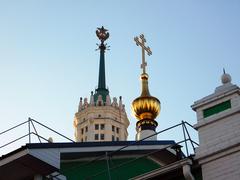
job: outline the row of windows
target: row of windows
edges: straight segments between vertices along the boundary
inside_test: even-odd
[[[100,124],[95,124],[95,130],[99,130],[99,128],[102,130],[106,129],[105,128],[105,124],[102,124],[98,125]]]
[[[99,134],[95,134],[94,139],[96,140],[100,140],[98,139],[103,140],[105,139],[105,135],[104,134],[100,134],[100,137]],[[114,138],[116,137],[112,135],[112,141],[119,141],[119,137]]]
[[[98,129],[102,130],[105,130],[105,124],[95,124],[95,130],[100,130]],[[119,128],[112,125],[112,131],[115,132],[116,130],[116,133],[119,133]],[[81,134],[84,134],[84,130],[85,128],[85,133],[88,132],[88,126],[86,126],[86,127],[81,129]]]
[[[98,139],[103,140],[105,139],[105,135],[103,134],[95,134],[95,135],[94,139],[96,140],[100,140]],[[116,136],[112,135],[112,141],[119,141],[119,137],[114,137]],[[85,142],[87,141],[87,136],[85,136],[84,140],[82,137],[81,142],[82,142],[86,141]]]
[[[85,133],[89,132],[88,131],[88,126],[86,126],[85,129]],[[84,128],[81,129],[81,134],[84,134]]]
[[[86,142],[87,140],[87,136],[85,136],[85,140]],[[83,137],[81,140],[82,143],[84,141]]]
[[[102,130],[106,129],[105,128],[105,124],[102,124],[98,125],[100,124],[95,124],[95,130],[99,130],[99,128]],[[112,125],[112,131],[115,132],[115,130],[118,134],[119,132],[119,128]]]
[[[115,132],[115,129],[118,134],[119,132],[119,128],[114,126],[112,126],[112,131]]]
[[[119,137],[114,138],[116,137],[112,135],[112,141],[119,141]]]
[[[104,140],[105,139],[105,135],[104,134],[100,134],[100,140]],[[95,140],[99,140],[99,134],[95,134]]]

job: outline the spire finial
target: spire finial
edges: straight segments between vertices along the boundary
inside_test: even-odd
[[[99,49],[101,49],[105,50],[107,48],[107,44],[104,44],[104,43],[109,37],[109,33],[107,29],[106,29],[102,26],[101,28],[97,28],[96,33],[97,36],[101,42],[101,44],[97,46],[99,46]]]
[[[225,72],[225,68],[223,68],[223,74],[227,74]]]
[[[109,93],[108,89],[106,88],[105,71],[105,51],[108,47],[107,44],[103,43],[109,38],[109,32],[106,31],[109,31],[102,26],[101,28],[97,28],[96,33],[97,36],[101,42],[101,45],[97,44],[100,51],[100,56],[99,69],[98,86],[94,95],[94,102],[96,102],[98,98],[99,95],[101,95],[104,102],[106,102],[106,97]]]
[[[146,72],[146,68],[147,64],[145,60],[145,50],[149,56],[153,54],[152,53],[150,48],[148,45],[147,47],[145,46],[146,40],[143,34],[142,33],[139,37],[135,37],[134,40],[135,41],[137,46],[141,46],[142,50],[142,62],[141,67],[143,70],[143,74],[147,73]]]

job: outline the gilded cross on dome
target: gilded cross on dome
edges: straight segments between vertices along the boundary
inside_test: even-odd
[[[153,54],[152,53],[150,47],[147,46],[146,48],[145,44],[146,40],[143,34],[141,34],[140,37],[135,37],[134,40],[135,41],[137,46],[141,46],[142,50],[142,62],[141,67],[143,70],[143,74],[147,73],[146,72],[146,70],[147,62],[145,60],[145,50],[149,56]]]

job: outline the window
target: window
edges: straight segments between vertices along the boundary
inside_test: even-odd
[[[99,113],[98,117],[100,118],[101,116]]]
[[[105,124],[101,124],[100,126],[101,130],[104,130],[105,128]]]
[[[117,136],[116,141],[119,141],[119,137],[118,138]]]
[[[81,142],[83,142],[83,139],[81,139]]]
[[[82,135],[84,133],[84,129],[82,127],[81,132]]]
[[[104,140],[104,134],[100,134],[101,141],[102,140]]]
[[[115,131],[115,127],[113,125],[112,127],[112,131],[114,132]]]
[[[95,134],[95,140],[99,140],[99,135],[97,134]]]
[[[112,141],[115,141],[115,138],[112,134]]]
[[[98,130],[99,128],[99,124],[95,124],[95,130]]]
[[[119,128],[117,126],[116,131],[118,134],[119,132]]]
[[[88,126],[85,127],[85,132],[88,132]]]
[[[87,136],[85,136],[85,141],[87,141]]]

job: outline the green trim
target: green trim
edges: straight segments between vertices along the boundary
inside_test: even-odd
[[[204,118],[206,118],[213,115],[221,112],[231,108],[231,103],[229,99],[228,101],[226,101],[224,102],[211,107],[204,110],[203,109],[203,114]]]
[[[106,89],[97,89],[95,94],[94,95],[94,101],[96,104],[99,95],[101,95],[104,103],[106,102],[106,96],[109,95],[109,91]]]
[[[125,158],[123,159],[110,159],[109,161],[110,171],[110,175],[112,180],[123,179],[128,179],[145,173],[151,171],[160,167],[160,165],[155,162],[151,160],[146,158],[142,158],[135,160],[133,159],[135,158]],[[97,176],[91,177],[91,180],[103,180],[108,179],[107,165],[107,161],[105,160],[99,160],[101,161],[96,161],[92,163],[82,162],[69,162],[61,163],[61,173],[66,176],[68,180],[78,180],[85,179],[96,174],[99,173]],[[118,166],[123,163],[127,163],[122,166],[118,167],[115,166]]]

